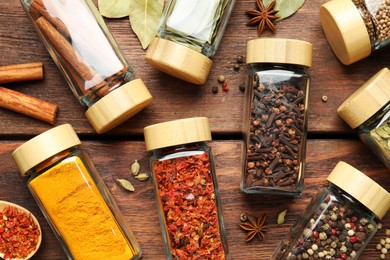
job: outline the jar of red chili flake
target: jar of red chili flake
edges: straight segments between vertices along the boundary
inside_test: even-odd
[[[219,192],[211,149],[205,142],[211,140],[211,133],[208,119],[204,117],[196,117],[166,122],[145,127],[144,132],[146,149],[153,152],[150,163],[153,174],[153,179],[156,195],[158,211],[165,244],[166,259],[203,259],[229,259],[229,255]]]
[[[337,260],[348,259],[352,260],[357,259],[366,246],[377,231],[377,221],[383,217],[387,212],[390,206],[390,194],[379,185],[367,176],[352,166],[344,162],[339,162],[328,177],[329,187],[323,189],[309,204],[306,211],[293,227],[291,232],[279,245],[271,258],[281,260],[286,259],[290,260],[301,259],[333,259]]]

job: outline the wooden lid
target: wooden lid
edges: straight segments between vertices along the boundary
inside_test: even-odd
[[[145,58],[146,61],[158,69],[172,76],[186,81],[192,83],[201,85],[205,83],[212,65],[212,61],[206,56],[181,44],[159,38],[155,38],[148,48]]]
[[[103,133],[117,126],[136,114],[137,113],[151,103],[152,99],[153,98],[141,79],[135,79],[116,89],[99,100],[88,109],[85,114],[97,133]]]
[[[204,117],[197,117],[193,118],[189,118],[171,121],[166,122],[152,125],[144,128],[144,135],[146,147],[148,151],[172,146],[191,143],[198,142],[208,141],[212,140],[211,135],[210,127],[208,118]]]
[[[320,8],[320,18],[323,30],[330,45],[336,55],[343,64],[349,65],[370,55],[371,51],[371,42],[364,22],[357,8],[354,4],[352,0],[333,0],[323,4]]]
[[[359,126],[367,120],[377,112],[385,105],[390,101],[390,70],[387,68],[383,68],[358,89],[339,106],[337,110],[338,115],[352,128],[355,128]]]
[[[327,180],[341,189],[353,197],[365,206],[370,210],[380,219],[385,215],[390,207],[390,194],[382,187],[367,176],[352,166],[344,162],[340,161],[335,167],[328,177]]]
[[[246,64],[259,63],[275,63],[292,64],[305,66],[310,67],[312,64],[312,44],[308,42],[304,41],[291,39],[271,38],[261,38],[248,41],[247,45]]]
[[[73,128],[70,124],[64,124],[51,129],[36,136],[20,146],[12,154],[12,156],[19,169],[22,176],[26,176],[29,170],[42,162],[58,153],[70,148],[82,144]]]

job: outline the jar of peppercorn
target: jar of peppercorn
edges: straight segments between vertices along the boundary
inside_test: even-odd
[[[312,64],[312,44],[304,41],[290,39],[262,38],[249,41],[247,47],[247,62],[250,66],[245,96],[243,129],[244,145],[242,176],[240,186],[242,191],[246,193],[266,193],[299,196],[303,188],[306,146],[308,102],[310,79],[307,69]]]
[[[380,159],[386,166],[386,167],[390,169],[390,70],[387,68],[383,68],[357,90],[340,105],[337,111],[338,115],[354,129],[357,129],[357,132],[360,138]]]
[[[331,0],[320,7],[320,18],[324,32],[335,54],[343,64],[348,65],[367,57],[374,51],[390,44],[390,0]]]
[[[328,177],[329,187],[323,189],[309,204],[306,211],[292,228],[290,234],[279,245],[273,254],[272,259],[282,260],[305,259],[357,259],[366,246],[377,231],[377,221],[385,215],[390,206],[390,194],[379,185],[367,176],[352,166],[344,162],[339,162]]]
[[[204,117],[197,117],[178,120],[152,125],[144,128],[145,143],[147,151],[153,151],[153,155],[150,160],[160,222],[162,227],[166,255],[167,259],[202,259],[229,259],[229,255],[220,198],[213,157],[211,149],[205,142],[211,140],[211,133],[208,119]]]

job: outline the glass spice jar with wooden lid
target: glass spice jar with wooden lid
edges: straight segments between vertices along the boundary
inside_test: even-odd
[[[219,260],[230,259],[218,185],[212,152],[206,142],[211,140],[211,133],[208,119],[204,117],[182,119],[151,125],[144,128],[144,133],[146,149],[153,152],[150,161],[159,217],[165,244],[166,259],[214,259]]]
[[[64,250],[68,259],[86,260],[95,259],[110,259],[114,260],[137,259],[141,258],[141,250],[126,221],[120,212],[104,182],[86,153],[81,147],[81,142],[71,125],[65,124],[51,129],[38,135],[20,146],[11,154],[19,169],[22,176],[29,176],[27,186]]]
[[[337,112],[338,114],[351,128],[356,129],[360,138],[385,165],[390,170],[390,71],[388,68],[384,68],[373,76],[350,96],[338,107]]]
[[[88,107],[85,114],[91,124],[97,133],[104,133],[119,125],[143,109],[152,101],[152,97],[142,80],[136,77],[133,70],[129,65],[118,45],[108,28],[99,12],[91,0],[74,0],[70,1],[44,0],[20,0],[25,11],[32,22],[43,43],[81,105]]]
[[[201,85],[205,83],[212,65],[211,57],[216,53],[231,14],[237,0],[170,0],[166,4],[160,23],[156,38],[152,42],[147,51],[145,58],[146,61],[158,69],[172,76],[192,83]]]
[[[332,0],[320,6],[320,18],[323,30],[329,43],[337,57],[343,64],[348,65],[367,57],[373,52],[390,44],[390,0]]]
[[[293,226],[286,238],[282,240],[274,252],[271,259],[278,260],[319,259],[345,259],[356,260],[373,237],[377,231],[379,222],[386,214],[390,207],[390,195],[386,190],[373,180],[359,170],[347,163],[341,161],[335,167],[327,178],[329,185],[318,192],[308,205],[306,209]]]
[[[243,128],[244,144],[242,175],[240,185],[242,191],[246,193],[266,193],[299,196],[303,188],[305,163],[309,89],[310,77],[307,70],[312,65],[312,44],[302,40],[272,38],[262,38],[249,41],[247,45],[247,63],[250,67],[245,95]]]

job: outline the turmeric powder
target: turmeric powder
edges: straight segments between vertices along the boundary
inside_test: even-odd
[[[72,156],[65,159],[58,164],[44,172],[30,181],[29,185],[36,197],[46,210],[55,229],[57,229],[66,243],[73,258],[78,260],[109,259],[130,259],[138,254],[137,250],[122,232],[115,218],[103,198],[82,160],[77,156]]]

